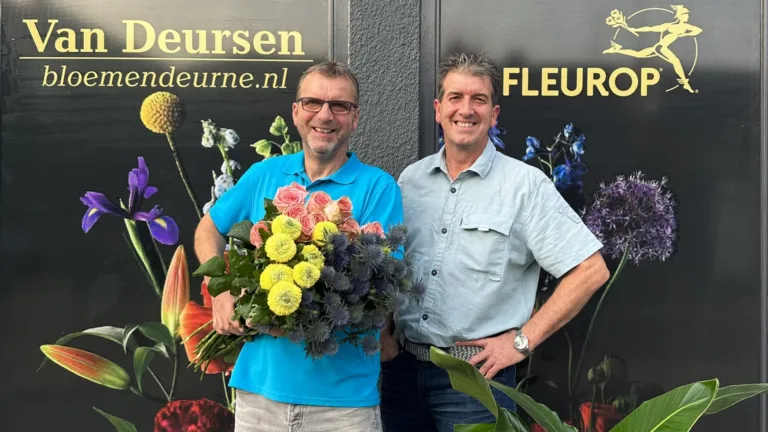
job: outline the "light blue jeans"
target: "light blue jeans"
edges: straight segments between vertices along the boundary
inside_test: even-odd
[[[381,432],[382,428],[379,407],[355,408],[350,408],[298,405],[276,402],[257,394],[237,390],[235,413],[235,432]]]

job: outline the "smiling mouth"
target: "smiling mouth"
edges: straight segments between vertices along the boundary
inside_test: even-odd
[[[325,134],[329,134],[335,131],[335,129],[322,128],[316,127],[312,127],[313,130],[318,133]]]
[[[476,125],[478,123],[472,122],[468,122],[454,121],[453,123],[460,128],[470,128]]]

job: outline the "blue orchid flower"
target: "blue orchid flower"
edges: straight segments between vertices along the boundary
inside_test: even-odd
[[[582,184],[582,180],[588,171],[587,165],[580,161],[571,162],[566,158],[565,164],[562,164],[555,167],[552,172],[553,179],[556,186],[559,190],[563,190],[575,187],[581,188]]]
[[[527,144],[526,152],[522,159],[525,161],[529,160],[538,155],[541,151],[541,145],[540,140],[536,138],[529,135],[526,139],[526,146]]]
[[[505,128],[500,128],[495,125],[489,130],[489,139],[492,141],[494,145],[502,149],[506,148],[504,144],[500,137],[506,134]]]
[[[573,132],[574,126],[572,123],[568,123],[564,128],[563,133],[566,139],[568,139]]]
[[[149,211],[139,211],[144,199],[148,199],[156,193],[159,189],[149,185],[149,171],[143,157],[138,157],[138,168],[133,169],[129,172],[128,179],[129,199],[127,209],[109,200],[103,193],[91,191],[86,192],[79,200],[88,207],[82,219],[82,230],[87,233],[103,214],[110,214],[125,219],[144,222],[148,224],[151,235],[161,244],[172,245],[178,242],[179,230],[177,223],[171,217],[163,216],[160,208],[156,205]]]
[[[575,140],[571,147],[572,150],[574,154],[578,158],[582,155],[584,154],[584,146],[585,136],[582,134]]]

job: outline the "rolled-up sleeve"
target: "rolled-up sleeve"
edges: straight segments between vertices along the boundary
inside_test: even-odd
[[[534,188],[526,218],[524,232],[526,244],[541,267],[555,277],[559,278],[593,254],[602,248],[602,244],[583,222],[579,216],[562,197],[551,180],[543,176],[536,176]]]

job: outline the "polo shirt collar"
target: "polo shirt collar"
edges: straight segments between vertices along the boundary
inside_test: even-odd
[[[497,152],[491,140],[489,138],[482,153],[474,163],[466,170],[475,172],[483,179],[486,177],[491,168],[494,159]],[[427,170],[429,173],[433,172],[437,169],[440,169],[447,174],[448,172],[447,166],[445,160],[445,145],[438,152],[433,159]]]
[[[362,162],[357,157],[355,152],[347,152],[348,160],[334,173],[327,177],[316,180],[318,181],[327,180],[335,182],[339,184],[349,184],[353,182],[357,176],[362,166]],[[286,174],[306,176],[304,164],[304,152],[303,150],[295,154],[287,156],[287,161],[284,167],[284,171]]]

